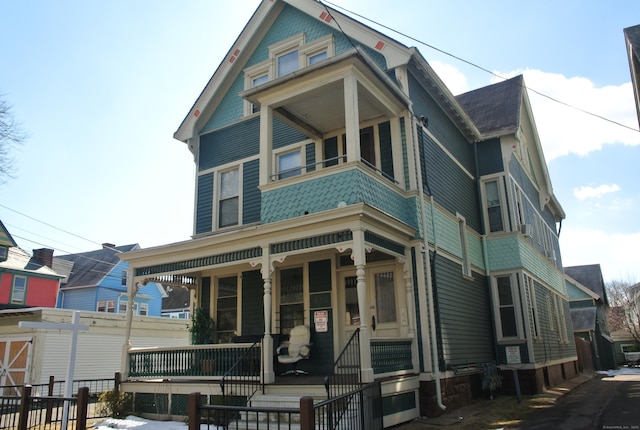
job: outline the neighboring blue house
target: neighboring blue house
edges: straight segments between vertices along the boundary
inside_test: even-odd
[[[66,276],[61,282],[57,308],[125,314],[127,305],[127,293],[126,278],[128,263],[121,261],[118,255],[123,253],[141,249],[138,244],[121,246],[105,243],[100,250],[85,252],[54,257],[54,270]],[[140,288],[136,296],[133,307],[133,314],[143,316],[161,316],[162,299],[166,294],[161,284],[155,283],[148,283]]]
[[[222,344],[239,338],[262,339],[263,361],[257,368],[266,395],[280,374],[272,359],[279,342],[287,340],[293,327],[305,325],[311,329],[311,355],[297,365],[318,378],[346,368],[364,382],[382,382],[385,426],[461,406],[482,395],[483,377],[497,365],[507,391],[515,387],[514,374],[523,392],[531,395],[577,374],[577,359],[558,237],[558,224],[566,217],[553,189],[522,76],[454,97],[420,52],[314,0],[263,0],[173,136],[193,154],[196,164],[193,238],[187,241],[123,254],[122,259],[130,263],[130,289],[150,281],[192,289],[193,305],[204,308],[217,323],[214,337]],[[133,369],[135,378],[156,378],[159,373],[188,377],[168,359],[164,367]],[[341,366],[333,363],[358,338],[358,363]],[[148,384],[131,388],[153,394],[173,390]],[[205,378],[198,389],[209,393],[213,384]],[[290,387],[291,393],[300,393],[300,385]]]

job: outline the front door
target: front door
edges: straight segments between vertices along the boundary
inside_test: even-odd
[[[368,267],[365,274],[366,290],[366,302],[369,309],[369,315],[367,323],[372,337],[398,337],[400,333],[400,327],[398,315],[398,277],[395,270],[395,265],[381,265],[383,266]],[[354,272],[345,272],[341,277],[343,297],[341,308],[343,313],[344,329],[344,342],[349,339],[351,335],[361,323],[361,313],[358,301],[357,290],[357,279]]]

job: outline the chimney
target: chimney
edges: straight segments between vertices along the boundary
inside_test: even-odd
[[[40,249],[33,249],[33,258],[38,262],[52,269],[54,249],[42,248]]]
[[[102,243],[102,245],[103,249],[112,249],[116,247],[116,245],[115,244],[104,242],[106,243]]]

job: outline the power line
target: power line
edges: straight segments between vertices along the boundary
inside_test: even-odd
[[[373,20],[329,1],[325,0],[324,2],[336,8],[363,19],[406,38],[457,60],[503,80],[509,79],[477,64],[420,40],[407,34]],[[560,100],[527,86],[523,84],[522,87],[547,99],[562,105],[613,124],[636,132],[640,132],[640,130],[621,123],[598,114],[594,113]]]

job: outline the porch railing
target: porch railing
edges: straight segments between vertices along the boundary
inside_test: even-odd
[[[254,394],[260,389],[261,385],[260,375],[261,373],[261,342],[255,342],[250,348],[245,350],[242,356],[225,372],[220,383],[223,405],[240,406],[246,406]]]
[[[160,348],[135,348],[128,351],[128,379],[188,378],[208,379],[220,379],[254,344],[249,343],[239,344],[196,345],[180,347]],[[260,364],[251,369],[251,377],[260,379]],[[257,358],[262,355],[258,351]],[[259,343],[256,348],[260,348]]]
[[[385,339],[379,338],[371,339],[371,353],[373,370],[375,375],[411,370],[413,370],[412,349],[412,339],[402,338],[389,338]]]
[[[334,363],[331,373],[325,377],[325,387],[328,399],[332,398],[357,389],[361,386],[361,368],[360,351],[359,328],[357,328]]]

